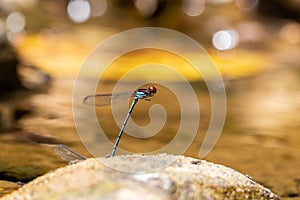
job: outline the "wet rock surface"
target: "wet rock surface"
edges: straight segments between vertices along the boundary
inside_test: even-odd
[[[58,169],[38,178],[27,184],[11,194],[3,197],[2,199],[16,199],[20,198],[29,199],[114,199],[211,199],[279,199],[279,197],[266,188],[255,182],[250,178],[230,168],[209,162],[188,157],[163,154],[155,155],[145,155],[135,154],[126,156],[118,156],[111,158],[88,159],[79,163]],[[147,173],[131,173],[143,171]]]

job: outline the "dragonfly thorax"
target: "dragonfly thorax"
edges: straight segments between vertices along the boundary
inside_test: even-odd
[[[139,89],[137,90],[135,96],[137,97],[135,98],[142,99],[147,98],[152,96],[156,93],[157,89],[153,86],[151,86],[147,89]]]

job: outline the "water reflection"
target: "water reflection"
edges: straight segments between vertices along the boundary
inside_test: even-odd
[[[291,128],[297,128],[300,123],[300,119],[298,117],[297,111],[300,107],[299,98],[300,100],[300,95],[298,86],[300,82],[299,76],[295,72],[293,68],[288,69],[278,69],[272,72],[262,74],[248,81],[240,81],[240,87],[234,98],[239,98],[240,100],[236,104],[244,108],[238,111],[240,118],[237,123],[241,130],[248,134],[267,135],[267,136],[284,138],[289,136],[289,134],[287,130]]]

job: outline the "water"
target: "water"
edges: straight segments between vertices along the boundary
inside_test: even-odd
[[[251,176],[257,181],[270,188],[276,193],[286,196],[297,194],[296,183],[294,179],[299,179],[300,153],[300,120],[299,116],[300,104],[300,83],[299,74],[297,69],[290,70],[282,69],[268,73],[263,73],[254,77],[238,80],[232,80],[228,82],[227,93],[227,116],[224,130],[217,144],[213,150],[205,159],[217,163],[226,165]],[[0,179],[15,182],[19,181],[26,182],[48,171],[67,164],[54,153],[54,145],[61,143],[67,145],[84,156],[91,157],[82,144],[74,126],[71,107],[72,103],[72,94],[73,78],[57,77],[54,81],[53,87],[48,94],[40,94],[32,97],[31,101],[35,108],[33,114],[24,117],[17,122],[20,129],[0,134],[0,142],[2,151],[0,153]],[[159,96],[161,88],[157,94],[165,107],[168,114],[168,124],[161,133],[148,140],[137,140],[124,134],[119,147],[138,152],[150,150],[164,146],[174,136],[173,132],[177,130],[180,120],[178,113],[178,102],[169,100],[163,96]],[[198,97],[201,101],[201,115],[200,130],[190,148],[186,151],[185,155],[197,157],[210,119],[210,100],[205,85],[201,83],[193,83],[193,87],[200,90]],[[107,137],[113,143],[116,139],[119,128],[115,124],[112,117],[110,108],[101,108],[98,118],[108,133]],[[139,125],[146,125],[149,121],[149,116],[144,114],[145,110],[150,105],[146,103],[136,107],[132,117]],[[101,142],[99,142],[99,155],[103,156],[107,155],[105,147],[101,147]]]

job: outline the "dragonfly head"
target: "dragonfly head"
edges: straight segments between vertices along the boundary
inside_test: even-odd
[[[148,89],[148,91],[151,95],[155,94],[157,90],[156,87],[152,86],[151,85]]]

